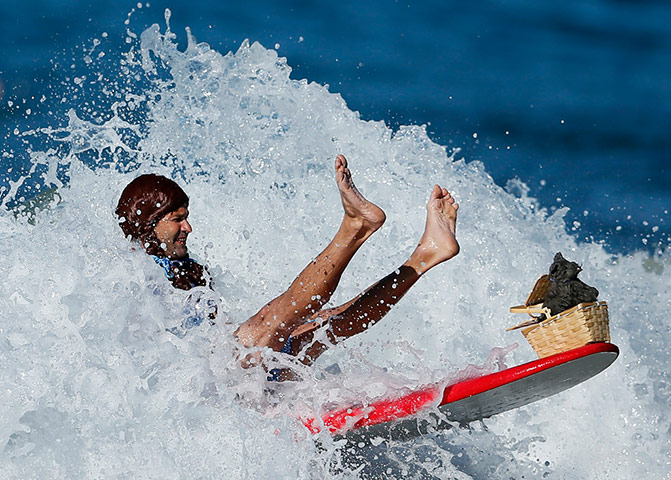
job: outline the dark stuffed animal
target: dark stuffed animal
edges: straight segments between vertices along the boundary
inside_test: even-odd
[[[582,269],[577,263],[566,260],[561,253],[557,253],[549,270],[550,282],[543,305],[551,310],[552,316],[560,313],[581,303],[592,302],[596,301],[599,293],[597,289],[586,284],[577,278],[578,274]]]

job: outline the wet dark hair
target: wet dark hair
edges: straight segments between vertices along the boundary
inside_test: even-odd
[[[126,236],[140,243],[148,254],[166,258],[166,252],[161,248],[160,243],[155,234],[154,229],[159,221],[166,215],[177,210],[182,207],[188,208],[189,198],[182,188],[174,181],[166,177],[154,174],[146,174],[138,177],[129,183],[123,191],[119,200],[116,211],[120,226]],[[176,288],[187,290],[195,286],[203,286],[208,284],[205,268],[193,260],[187,260],[172,267],[174,275],[170,280]]]

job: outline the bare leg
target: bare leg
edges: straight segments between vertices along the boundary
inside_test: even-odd
[[[345,305],[317,313],[320,321],[297,328],[292,334],[292,354],[300,355],[303,363],[310,364],[329,347],[325,343],[313,340],[315,332],[321,324],[326,324],[326,335],[332,345],[344,339],[366,330],[383,318],[420,277],[424,273],[435,266],[459,254],[459,247],[456,237],[456,219],[459,206],[447,191],[436,185],[432,190],[427,207],[427,218],[425,230],[418,245],[408,261],[399,268],[372,286],[362,294]]]
[[[237,340],[244,346],[268,347],[279,352],[293,330],[304,322],[327,302],[335,290],[344,270],[358,249],[384,223],[386,216],[381,209],[364,198],[354,185],[344,156],[338,155],[335,161],[336,180],[344,209],[344,216],[339,229],[331,243],[296,278],[287,291],[267,304],[256,314],[240,326],[236,332]]]

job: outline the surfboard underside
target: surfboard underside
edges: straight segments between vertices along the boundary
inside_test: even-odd
[[[585,381],[603,371],[614,362],[620,352],[615,345],[607,343],[593,344],[489,375],[446,387],[440,409],[450,420],[465,423],[484,418],[517,408],[564,391]]]

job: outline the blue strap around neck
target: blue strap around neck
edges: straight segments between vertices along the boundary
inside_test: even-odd
[[[174,272],[172,267],[178,267],[182,266],[185,262],[194,262],[194,260],[190,258],[179,260],[171,260],[166,257],[160,257],[156,255],[152,255],[153,259],[158,265],[162,267],[167,278],[171,280],[174,279]]]
[[[165,274],[168,279],[174,279],[174,273],[171,268],[172,264],[171,260],[166,257],[160,257],[156,255],[151,255],[156,263],[163,268]]]

